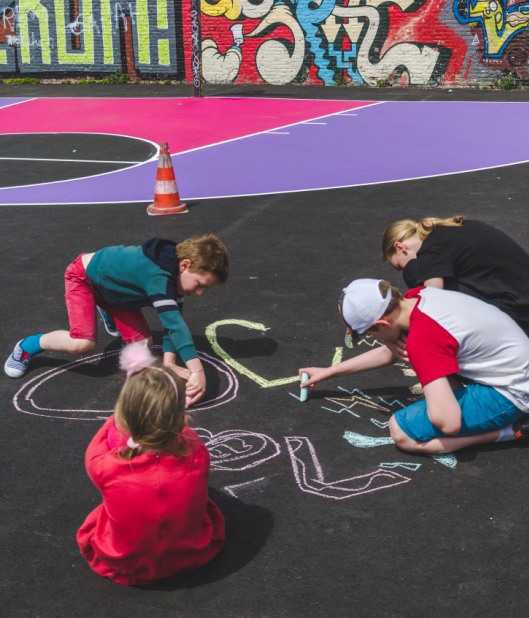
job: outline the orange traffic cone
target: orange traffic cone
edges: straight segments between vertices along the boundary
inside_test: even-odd
[[[183,214],[189,212],[185,204],[181,203],[179,195],[174,172],[167,142],[163,142],[161,146],[156,178],[155,189],[154,202],[147,207],[147,211],[149,215]]]

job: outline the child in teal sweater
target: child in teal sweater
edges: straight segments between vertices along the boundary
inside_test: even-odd
[[[87,353],[95,347],[97,340],[97,326],[96,307],[100,307],[114,320],[116,327],[125,343],[143,342],[152,346],[151,330],[142,311],[142,307],[151,306],[156,309],[164,330],[163,343],[163,362],[187,381],[186,393],[189,404],[195,403],[204,395],[206,384],[204,371],[189,330],[182,316],[183,297],[189,295],[201,296],[209,289],[226,281],[229,273],[228,254],[224,245],[214,234],[188,238],[179,244],[158,238],[151,239],[141,246],[110,246],[93,253],[79,255],[67,268],[65,275],[65,296],[70,326],[69,330],[60,330],[30,336],[19,341],[4,365],[5,374],[14,379],[25,375],[33,356],[47,350],[65,352],[75,355]],[[176,365],[177,355],[185,365],[185,369]]]

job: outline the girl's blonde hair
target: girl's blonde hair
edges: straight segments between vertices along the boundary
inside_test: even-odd
[[[416,233],[422,241],[437,227],[458,227],[464,224],[464,215],[456,215],[448,218],[426,217],[421,219],[417,222],[410,219],[401,220],[394,222],[388,226],[384,232],[382,240],[382,257],[383,261],[387,261],[396,251],[395,246],[395,242],[404,242]]]
[[[137,445],[153,451],[168,451],[177,457],[186,455],[188,451],[187,441],[182,432],[186,425],[185,398],[185,382],[169,369],[158,364],[131,374],[124,383],[116,404],[115,413],[119,423]],[[125,459],[132,459],[140,449],[128,446],[118,454]]]

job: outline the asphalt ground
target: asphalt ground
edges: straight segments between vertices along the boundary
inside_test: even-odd
[[[300,365],[328,365],[343,344],[343,327],[335,307],[340,288],[356,277],[381,276],[401,285],[398,274],[380,262],[380,237],[386,224],[398,218],[463,213],[501,228],[529,251],[526,202],[529,186],[528,164],[413,181],[326,191],[195,201],[185,216],[147,217],[144,204],[1,207],[1,347],[6,357],[19,337],[66,326],[62,272],[77,254],[113,244],[138,244],[155,235],[177,240],[203,232],[216,233],[230,249],[231,274],[227,284],[186,302],[185,315],[207,368],[208,392],[191,417],[212,452],[211,494],[227,517],[227,542],[221,556],[199,572],[162,581],[148,588],[127,588],[94,575],[78,551],[74,535],[88,513],[100,501],[84,470],[84,450],[115,400],[121,381],[116,359],[120,344],[100,329],[100,340],[92,356],[77,363],[62,354],[39,355],[23,380],[0,379],[2,410],[0,418],[2,489],[1,614],[7,618],[34,617],[219,616],[223,617],[418,616],[524,616],[529,598],[525,529],[529,513],[527,445],[521,442],[471,448],[447,458],[422,457],[402,452],[386,441],[388,415],[416,397],[416,378],[403,366],[325,383],[301,405],[295,376]],[[342,89],[265,89],[224,88],[224,95],[376,98],[400,97],[505,100],[528,100],[527,93],[418,91],[389,90],[365,92]],[[191,96],[191,89],[162,86],[91,87],[80,95],[81,86],[2,87],[1,96]],[[149,313],[157,344],[161,336],[154,313]],[[46,168],[34,163],[34,174],[46,176]],[[208,90],[207,96],[222,96],[221,88]]]

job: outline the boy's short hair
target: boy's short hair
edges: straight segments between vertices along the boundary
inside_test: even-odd
[[[229,267],[228,252],[223,242],[213,234],[204,235],[191,237],[177,244],[176,249],[176,255],[179,260],[188,259],[191,263],[190,270],[194,272],[205,272],[214,274],[217,277],[219,284],[223,284],[227,280],[229,273]]]

